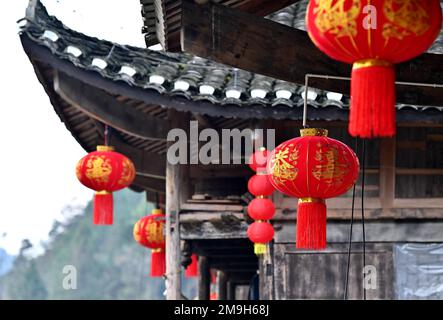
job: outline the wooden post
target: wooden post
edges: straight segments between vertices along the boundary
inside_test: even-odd
[[[198,300],[209,300],[210,298],[210,289],[211,281],[210,268],[208,258],[203,256],[199,256],[198,263],[199,274],[198,279]]]
[[[236,296],[235,292],[236,290],[236,284],[232,281],[228,281],[227,286],[227,299],[230,300],[235,300]]]
[[[172,165],[166,159],[166,247],[166,296],[167,300],[178,300],[182,299],[181,290],[181,263],[179,219],[179,215],[183,194],[183,190],[187,188],[185,173],[184,165]],[[170,110],[169,117],[172,129],[182,125],[178,112]]]
[[[226,273],[222,271],[218,271],[217,275],[218,279],[218,299],[221,300],[227,300],[227,277]]]

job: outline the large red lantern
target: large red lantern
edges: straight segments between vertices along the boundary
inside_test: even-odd
[[[90,153],[84,157],[77,163],[76,172],[77,177],[81,183],[87,187],[96,191],[94,198],[94,216],[93,220],[94,224],[103,225],[113,225],[113,197],[112,192],[128,187],[133,181],[135,177],[135,168],[131,160],[119,153],[114,151],[114,148],[110,146],[98,145],[96,151]]]
[[[166,273],[165,248],[165,237],[164,233],[165,229],[165,216],[161,209],[154,209],[151,215],[142,218],[135,223],[133,231],[134,239],[142,245],[151,249],[152,249],[151,258],[151,277],[159,277]]]
[[[306,19],[308,33],[317,47],[332,58],[347,63],[353,64],[351,87],[351,101],[349,131],[351,135],[364,138],[394,136],[395,132],[395,76],[394,65],[411,59],[426,51],[432,44],[440,32],[442,19],[440,0],[311,0],[308,7]]]
[[[327,130],[321,129],[301,129],[301,137],[292,139],[281,144],[271,153],[268,163],[268,169],[272,183],[276,189],[285,194],[299,199],[297,214],[297,228],[296,247],[302,249],[322,249],[326,247],[326,210],[325,199],[339,196],[349,190],[356,181],[359,173],[359,162],[354,152],[346,145],[336,140],[327,137]]]

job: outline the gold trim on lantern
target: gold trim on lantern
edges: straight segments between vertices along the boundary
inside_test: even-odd
[[[97,190],[96,195],[106,195],[111,194],[111,192],[104,190],[100,190],[102,191],[98,191]]]
[[[298,204],[302,203],[325,203],[325,200],[320,198],[307,197],[305,198],[299,198]]]
[[[151,215],[159,215],[163,214],[163,213],[162,209],[158,208],[154,209],[153,209],[151,213],[153,214]]]
[[[390,67],[393,65],[389,62],[384,60],[376,59],[365,59],[361,60],[354,62],[353,67],[354,71],[356,69],[372,67],[379,66],[386,67]]]
[[[151,253],[159,253],[163,251],[163,249],[161,248],[155,248],[157,249],[152,249]]]
[[[328,135],[328,131],[327,129],[317,128],[303,128],[305,129],[301,129],[300,132],[301,137],[312,136],[322,136],[327,137]]]
[[[266,169],[265,169],[261,171],[257,171],[256,174],[256,175],[260,176],[265,175],[269,175],[269,174]]]
[[[111,151],[114,151],[114,147],[112,146],[100,145],[99,144],[96,148],[97,151],[101,151],[104,152],[109,151],[107,152]]]

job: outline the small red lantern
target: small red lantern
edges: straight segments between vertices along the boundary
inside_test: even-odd
[[[133,181],[135,177],[135,168],[130,159],[123,155],[114,151],[114,147],[99,145],[96,151],[90,153],[84,157],[77,163],[76,172],[77,177],[81,183],[87,187],[96,191],[94,198],[94,216],[93,220],[94,224],[103,225],[113,225],[113,197],[112,192],[128,187]]]
[[[353,0],[313,0],[309,2],[306,19],[307,29],[310,37],[317,47],[332,58],[353,65],[351,84],[351,101],[349,131],[351,135],[364,138],[393,136],[395,132],[395,76],[394,65],[411,59],[419,55],[428,49],[435,40],[441,30],[442,18],[440,0],[373,0],[369,1]]]
[[[165,238],[164,234],[165,224],[165,216],[161,209],[154,209],[151,215],[141,218],[134,226],[133,234],[135,240],[144,246],[152,249],[151,258],[151,277],[159,277],[166,273],[165,248]]]
[[[267,161],[267,160],[269,156],[269,152],[266,148],[262,147],[259,150],[251,155],[248,162],[251,169],[255,172],[259,172],[266,169]]]
[[[275,208],[274,204],[271,199],[263,198],[254,198],[249,204],[247,210],[250,217],[255,220],[271,220],[275,213]]]
[[[292,139],[281,144],[273,151],[268,162],[268,169],[270,173],[271,181],[277,190],[292,197],[300,198],[297,213],[297,228],[296,247],[303,249],[322,249],[326,247],[326,207],[324,199],[336,197],[348,191],[356,181],[359,173],[359,162],[354,152],[346,145],[336,140],[327,137],[327,130],[321,129],[301,129],[301,137]]]
[[[248,182],[248,189],[251,194],[258,197],[259,196],[270,196],[276,190],[270,181],[269,176],[270,175],[261,173],[262,174],[257,174],[251,177]]]
[[[262,254],[266,252],[266,244],[273,240],[274,234],[274,229],[272,225],[268,222],[258,220],[251,224],[248,228],[247,233],[248,237],[254,244],[254,253],[258,255],[258,254]]]
[[[197,277],[198,275],[198,257],[196,254],[192,254],[191,257],[191,262],[187,267],[185,271],[185,276],[189,278],[192,277]]]

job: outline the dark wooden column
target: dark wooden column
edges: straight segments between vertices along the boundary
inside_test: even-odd
[[[198,267],[199,271],[198,282],[198,300],[209,300],[210,298],[210,291],[211,279],[209,262],[207,257],[201,256],[200,256],[198,260]]]
[[[236,283],[232,281],[228,281],[227,284],[227,300],[235,300],[235,297]]]
[[[183,202],[184,196],[188,190],[188,183],[187,170],[185,165],[172,165],[166,159],[166,248],[166,298],[169,300],[177,300],[182,299],[181,290],[181,263],[179,218],[180,207]],[[171,128],[179,128],[185,123],[183,114],[170,110],[169,117],[171,124]]]
[[[218,271],[217,275],[218,289],[218,299],[221,300],[227,300],[227,277],[226,273],[222,271]]]

